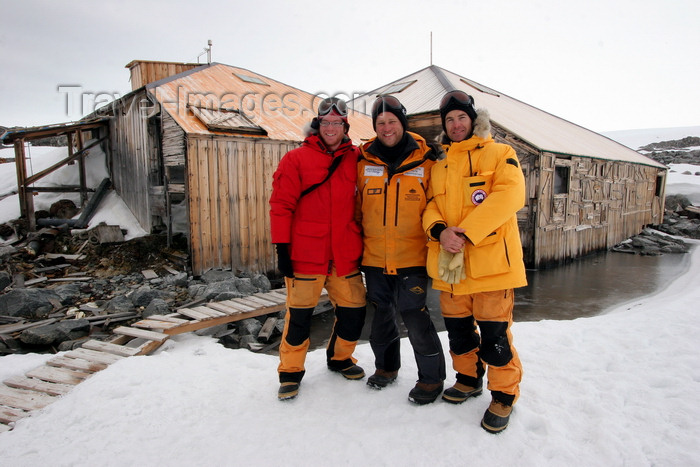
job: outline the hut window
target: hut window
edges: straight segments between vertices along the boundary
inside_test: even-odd
[[[492,95],[497,97],[501,96],[495,91],[491,89],[477,83],[463,79],[459,80],[465,84],[481,92]]]
[[[393,84],[386,88],[382,93],[383,95],[388,94],[397,93],[401,92],[417,81],[415,80],[412,81]]]
[[[249,83],[260,84],[269,86],[269,84],[257,77],[248,75],[241,73],[232,73],[236,76],[243,81]]]
[[[554,173],[554,194],[567,194],[569,190],[569,178],[570,168],[567,166],[556,166]]]
[[[195,116],[206,125],[209,130],[234,132],[237,133],[266,135],[267,133],[263,128],[257,125],[236,110],[220,108],[215,110],[191,105],[188,106]]]
[[[655,197],[660,197],[662,192],[662,188],[664,184],[664,176],[659,174],[656,178]]]

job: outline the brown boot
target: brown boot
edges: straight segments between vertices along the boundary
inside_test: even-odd
[[[395,381],[398,375],[398,371],[387,371],[380,369],[376,369],[375,373],[369,377],[367,381],[367,385],[375,389],[379,390],[387,386]]]
[[[482,386],[476,387],[468,386],[457,382],[450,388],[446,388],[442,396],[442,399],[450,403],[459,404],[465,401],[469,398],[478,396],[482,394]]]
[[[409,393],[408,400],[416,404],[421,405],[428,404],[434,402],[441,393],[443,388],[443,382],[433,384],[417,382],[414,388]]]
[[[487,432],[496,434],[506,429],[508,425],[509,419],[512,412],[512,406],[506,405],[493,399],[492,402],[482,418],[481,425]]]

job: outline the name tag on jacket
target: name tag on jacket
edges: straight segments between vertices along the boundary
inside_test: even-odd
[[[384,174],[384,167],[380,166],[366,165],[364,168],[364,176],[383,176]]]

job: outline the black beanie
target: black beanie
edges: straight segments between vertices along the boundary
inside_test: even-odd
[[[398,118],[403,128],[404,132],[407,131],[408,123],[406,113],[406,109],[394,96],[379,96],[373,105],[372,114],[372,119],[373,127],[376,132],[376,122],[378,115],[384,112],[391,112]]]
[[[452,91],[443,98],[440,109],[440,115],[443,129],[446,133],[445,120],[446,116],[450,111],[457,110],[461,110],[467,113],[473,124],[477,117],[477,113],[474,105],[474,101],[473,97],[461,91]],[[463,102],[468,100],[468,103]],[[455,95],[458,97],[451,97]]]

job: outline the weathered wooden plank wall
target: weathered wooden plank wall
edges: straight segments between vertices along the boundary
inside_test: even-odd
[[[151,170],[158,170],[160,166],[153,158],[157,158],[159,154],[153,154],[153,148],[157,146],[157,135],[149,135],[147,106],[151,105],[143,92],[133,95],[124,101],[120,107],[115,111],[114,120],[110,123],[111,143],[111,176],[114,187],[144,229],[150,233],[153,225],[152,218],[150,196],[150,186],[154,184],[161,185],[152,181],[158,176],[153,174]]]
[[[658,168],[623,162],[579,157],[559,158],[554,154],[542,153],[538,191],[538,205],[537,228],[535,234],[535,248],[534,267],[560,263],[570,258],[575,258],[596,250],[607,249],[639,232],[643,226],[661,221],[663,199],[656,194],[660,172]],[[570,172],[568,192],[564,194],[554,194],[555,171],[557,166],[568,167]]]
[[[297,143],[226,137],[199,137],[190,135],[187,140],[187,175],[190,224],[191,258],[193,273],[199,275],[210,269],[227,269],[263,272],[275,269],[275,259],[270,241],[269,200],[272,189],[272,176],[282,156],[288,151],[298,146]]]

